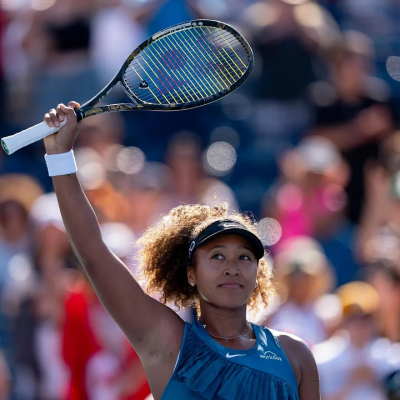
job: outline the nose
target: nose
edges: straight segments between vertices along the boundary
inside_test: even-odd
[[[238,267],[237,268],[237,263],[232,263],[227,266],[227,267],[224,271],[224,275],[227,276],[236,276],[240,275],[240,271]]]

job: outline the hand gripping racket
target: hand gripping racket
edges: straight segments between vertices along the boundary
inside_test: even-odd
[[[139,46],[127,59],[121,69],[106,87],[92,99],[75,111],[79,122],[85,118],[102,113],[123,111],[142,110],[175,111],[202,106],[225,96],[243,84],[249,75],[253,65],[253,53],[248,43],[234,28],[221,22],[208,20],[195,20],[176,25],[157,33]],[[16,134],[2,139],[1,144],[7,154],[11,154],[23,147],[57,132],[62,127],[50,127],[43,122],[35,126]],[[115,104],[95,107],[115,86],[120,83],[133,103]],[[63,121],[62,126],[67,122]]]

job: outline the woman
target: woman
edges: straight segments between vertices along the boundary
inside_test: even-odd
[[[164,303],[172,301],[185,307],[196,301],[201,316],[191,324],[184,323],[172,310],[144,293],[127,268],[104,244],[95,215],[79,184],[71,150],[78,131],[74,109],[80,106],[72,101],[67,107],[61,104],[44,116],[48,126],[58,126],[67,118],[67,123],[57,134],[45,138],[46,158],[64,220],[74,251],[85,269],[103,305],[122,329],[141,358],[155,399],[160,400],[181,399],[268,400],[320,400],[318,377],[315,361],[308,347],[298,338],[269,330],[246,321],[247,305],[254,308],[259,298],[266,304],[272,291],[269,273],[264,258],[264,247],[256,235],[254,225],[249,218],[239,214],[229,216],[224,206],[209,207],[197,205],[180,206],[174,209],[155,227],[148,230],[139,241],[143,271],[153,292],[162,290]]]

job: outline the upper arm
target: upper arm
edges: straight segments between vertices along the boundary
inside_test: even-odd
[[[121,261],[104,245],[103,249],[98,249],[97,256],[91,261],[95,265],[86,265],[85,268],[100,300],[108,312],[120,327],[142,359],[147,359],[151,355],[157,354],[159,357],[163,351],[168,351],[168,355],[176,359],[179,349],[184,327],[184,323],[178,315],[168,307],[162,304],[145,293],[135,279],[125,264]]]
[[[301,380],[299,386],[299,396],[301,400],[321,400],[320,389],[318,369],[314,358],[310,348],[303,342],[298,342],[299,344],[300,363],[301,375]]]
[[[293,335],[281,333],[277,335],[282,346],[291,364],[296,376],[298,383],[298,387],[300,400],[321,400],[318,370],[314,357],[308,345],[301,339]]]

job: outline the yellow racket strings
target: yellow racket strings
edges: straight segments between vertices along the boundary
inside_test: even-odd
[[[158,39],[136,55],[125,73],[125,82],[134,93],[144,102],[159,104],[185,103],[194,102],[210,97],[228,89],[243,76],[249,64],[249,56],[246,50],[236,37],[226,30],[214,27],[205,26],[185,29],[169,34]]]

